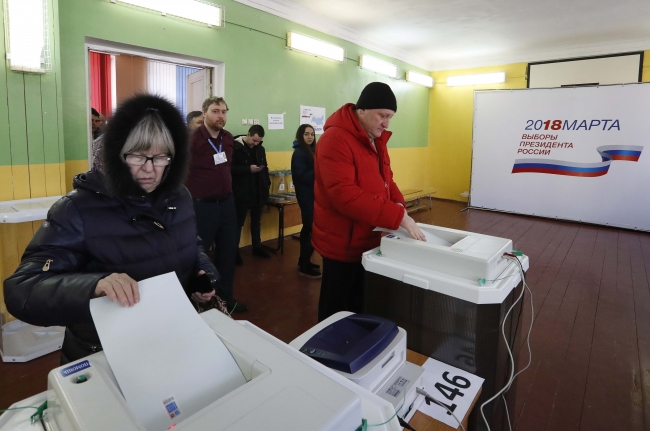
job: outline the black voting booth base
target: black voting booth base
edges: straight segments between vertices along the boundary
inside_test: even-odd
[[[409,284],[367,271],[365,291],[365,313],[379,316],[391,320],[407,332],[407,348],[485,379],[480,396],[469,418],[467,431],[487,431],[479,407],[506,385],[510,376],[510,357],[502,333],[501,325],[505,315],[524,287],[521,281],[500,304],[477,304]],[[483,411],[492,431],[505,431],[510,428],[501,396],[484,407]],[[521,309],[523,301],[519,301],[509,315],[505,323],[505,334],[512,349],[516,371],[519,350],[512,346],[518,346],[520,335],[517,330],[521,316]],[[514,412],[515,388],[513,384],[505,396],[509,412]]]

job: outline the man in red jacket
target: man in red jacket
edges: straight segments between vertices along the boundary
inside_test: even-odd
[[[319,322],[339,311],[363,312],[364,270],[361,261],[362,253],[380,245],[381,233],[373,231],[376,226],[395,230],[402,225],[414,239],[425,240],[424,235],[411,217],[406,212],[404,199],[393,179],[387,147],[391,132],[386,130],[397,109],[395,96],[388,85],[380,82],[372,82],[364,88],[356,105],[346,104],[329,117],[324,127],[324,132],[317,146],[315,162],[315,199],[312,244],[323,257],[323,271],[318,316]]]

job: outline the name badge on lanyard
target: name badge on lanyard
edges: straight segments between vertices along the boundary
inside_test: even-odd
[[[218,165],[227,162],[227,158],[226,153],[222,151],[222,145],[221,141],[218,150],[217,148],[209,138],[208,141],[215,151],[217,153],[213,155],[215,165]]]

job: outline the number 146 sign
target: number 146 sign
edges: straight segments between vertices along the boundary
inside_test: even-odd
[[[465,416],[485,379],[430,358],[422,365],[425,370],[424,377],[425,391],[438,401],[447,406],[461,422]],[[423,413],[456,429],[460,427],[448,411],[435,403],[427,400],[420,405],[419,410]]]

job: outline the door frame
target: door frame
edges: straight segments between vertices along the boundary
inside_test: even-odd
[[[88,150],[88,168],[92,168],[92,130],[90,126],[91,115],[90,112],[91,107],[89,54],[90,50],[115,55],[125,54],[137,56],[159,61],[181,65],[203,68],[209,70],[211,81],[211,87],[208,92],[209,95],[221,97],[225,97],[225,62],[193,56],[137,46],[89,37],[85,37],[85,43],[86,95],[86,119]]]

